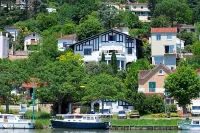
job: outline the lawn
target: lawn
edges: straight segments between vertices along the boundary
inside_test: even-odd
[[[182,119],[122,119],[118,120],[116,119],[112,119],[111,121],[111,125],[114,126],[177,126],[178,122],[180,122],[184,120]]]

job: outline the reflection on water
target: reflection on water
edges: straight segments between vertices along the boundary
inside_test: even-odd
[[[70,130],[64,129],[66,130],[60,129],[54,129],[50,130],[52,129],[36,130],[30,130],[18,129],[12,130],[14,129],[0,129],[0,133],[200,133],[200,131],[180,131],[164,130],[153,130],[155,131],[149,130]]]

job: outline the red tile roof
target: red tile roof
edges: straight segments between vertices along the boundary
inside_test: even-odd
[[[199,71],[200,73],[200,68],[194,71],[198,73]]]
[[[177,33],[177,28],[151,28],[151,33]]]
[[[58,40],[76,40],[77,39],[77,35],[75,34],[70,34],[72,35],[67,35],[57,39]]]

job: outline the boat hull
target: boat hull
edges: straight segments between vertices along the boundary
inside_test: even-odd
[[[109,129],[110,127],[109,122],[98,122],[94,123],[84,122],[71,122],[56,120],[51,120],[52,127],[55,128],[61,128],[76,129]]]
[[[34,129],[35,128],[35,124],[33,123],[27,123],[17,122],[11,123],[5,122],[7,123],[1,122],[0,123],[0,129]]]

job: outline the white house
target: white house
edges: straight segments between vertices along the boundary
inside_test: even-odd
[[[106,62],[109,63],[111,62],[111,56],[113,51],[115,51],[117,59],[118,67],[119,69],[123,69],[127,66],[126,65],[134,61],[136,61],[139,54],[140,47],[142,44],[141,40],[134,38],[124,33],[112,29],[96,35],[95,35],[80,41],[72,45],[69,46],[74,49],[74,53],[77,54],[81,54],[79,55],[84,56],[84,59],[83,59],[85,63],[92,61],[100,62],[101,60],[102,53],[104,53]]]
[[[24,51],[28,51],[28,47],[31,45],[37,45],[39,42],[41,38],[42,37],[38,34],[33,32],[34,33],[31,33],[25,37],[24,42]]]
[[[0,32],[0,59],[7,58],[8,58],[9,54],[9,41],[8,34],[6,34],[6,37],[2,35],[2,32]]]
[[[129,104],[126,102],[118,100],[113,100],[115,101],[111,100],[104,100],[104,107],[102,107],[102,101],[100,100],[95,100],[97,101],[93,101],[91,104],[91,111],[94,111],[94,105],[95,103],[99,104],[99,111],[102,112],[102,108],[103,108],[103,112],[106,113],[116,113],[122,110],[126,111],[127,112],[131,112],[129,111],[133,110],[133,106]]]
[[[150,9],[149,11],[148,4],[149,3],[139,3],[137,2],[133,3],[129,2],[128,4],[124,5],[125,4],[120,4],[120,9],[123,10],[129,10],[133,12],[133,14],[139,15],[138,16],[140,21],[145,22],[151,22],[149,15]]]
[[[157,65],[161,63],[162,64],[166,65],[170,70],[172,70],[176,69],[176,65],[177,49],[177,36],[176,38],[177,32],[177,28],[151,28],[151,37],[150,44],[151,42],[151,47],[152,53],[151,51],[152,57],[152,63],[153,65]]]
[[[68,47],[73,44],[77,42],[77,35],[75,34],[70,34],[72,35],[67,35],[62,37],[56,40],[58,40],[58,50],[63,51]]]
[[[9,27],[5,28],[5,31],[10,33],[13,38],[13,41],[16,41],[19,31],[19,28],[17,27]]]
[[[48,12],[48,13],[55,12],[56,12],[56,9],[54,8],[46,8]]]

